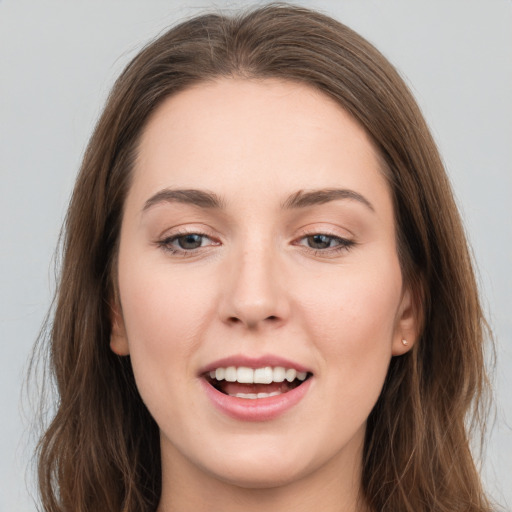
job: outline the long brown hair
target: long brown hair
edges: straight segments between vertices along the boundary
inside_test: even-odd
[[[111,323],[109,305],[115,294],[116,254],[123,208],[139,138],[151,113],[169,96],[193,84],[222,77],[277,78],[308,84],[334,99],[364,127],[378,149],[394,200],[399,256],[405,281],[413,288],[422,319],[422,336],[409,353],[392,359],[385,385],[368,421],[364,451],[362,491],[365,502],[376,512],[431,512],[452,511],[481,512],[490,510],[470,451],[469,428],[479,418],[487,383],[483,352],[485,327],[470,257],[461,222],[439,154],[415,100],[394,68],[373,46],[344,25],[320,13],[284,4],[273,4],[234,16],[211,14],[195,17],[173,28],[144,48],[128,65],[115,84],[86,151],[66,219],[62,248],[63,260],[52,320],[46,338],[51,370],[59,397],[55,417],[42,437],[38,449],[39,486],[45,511],[155,511],[162,491],[158,428],[137,392],[129,357],[118,357],[109,348]]]

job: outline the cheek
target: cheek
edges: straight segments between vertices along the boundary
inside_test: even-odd
[[[307,316],[313,332],[323,333],[326,340],[342,339],[344,344],[370,347],[385,341],[390,342],[394,332],[401,296],[401,275],[398,266],[390,266],[376,270],[347,268],[327,277],[323,289],[316,288],[318,293],[314,294],[306,289],[302,291],[301,312]]]
[[[176,348],[180,345],[186,346],[195,338],[195,334],[204,320],[205,316],[210,314],[213,289],[200,279],[191,279],[186,273],[178,271],[171,272],[168,266],[160,261],[156,263],[151,258],[120,258],[119,269],[119,282],[122,307],[129,340],[134,344],[139,344],[139,340],[144,340],[159,352],[172,346]]]
[[[304,298],[301,309],[305,327],[314,343],[323,368],[331,386],[336,386],[338,397],[344,397],[344,403],[355,410],[373,407],[382,387],[392,355],[392,345],[396,332],[397,318],[401,297],[401,273],[398,264],[391,263],[385,267],[381,266],[373,271],[368,267],[358,270],[354,268],[341,269],[326,282],[325,292],[318,294],[316,298]]]
[[[176,403],[179,397],[184,398],[187,390],[183,388],[183,375],[192,372],[190,368],[197,345],[200,338],[199,333],[211,313],[212,298],[195,283],[188,283],[178,276],[163,271],[158,271],[154,264],[145,265],[143,261],[132,262],[120,258],[119,269],[119,287],[125,327],[133,369],[139,391],[143,399],[154,415],[158,416],[158,411],[164,401],[167,408]],[[138,270],[130,272],[134,267]],[[170,398],[162,401],[162,397]]]

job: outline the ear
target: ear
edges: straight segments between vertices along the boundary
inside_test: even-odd
[[[397,315],[395,326],[395,331],[393,336],[392,355],[397,356],[407,353],[414,345],[417,341],[419,337],[422,324],[422,302],[420,293],[414,294],[408,286],[403,292],[401,301]]]
[[[116,303],[110,305],[111,319],[111,324],[110,347],[114,353],[120,356],[124,356],[129,355],[129,348],[122,311],[117,300]]]

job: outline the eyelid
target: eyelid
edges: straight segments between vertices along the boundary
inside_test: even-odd
[[[179,226],[165,231],[156,239],[155,243],[159,248],[176,256],[185,257],[195,256],[196,255],[207,250],[212,247],[221,245],[221,242],[206,229],[193,226],[183,227]],[[192,249],[186,249],[175,247],[171,247],[171,243],[178,239],[188,235],[197,235],[209,239],[212,243]]]
[[[327,226],[324,224],[310,224],[310,225],[302,227],[292,241],[291,244],[301,248],[306,252],[315,256],[326,258],[340,256],[340,253],[348,251],[358,244],[354,235],[345,229],[343,231],[349,232],[348,236],[340,233],[341,228],[336,229],[334,226]],[[323,235],[339,241],[339,243],[335,246],[322,249],[316,249],[301,243],[303,240],[316,235]]]
[[[334,240],[342,242],[352,242],[351,240],[344,237],[341,237],[337,235],[333,235],[328,233],[323,232],[320,232],[316,233],[312,233],[301,237],[297,239],[299,242],[316,236],[323,236],[331,239]]]
[[[318,233],[341,238],[355,238],[356,234],[350,229],[346,222],[340,223],[340,217],[333,218],[329,215],[328,218],[320,219],[316,221],[311,220],[303,224],[301,223],[300,227],[295,230],[295,237],[314,234]]]
[[[167,227],[158,234],[157,237],[159,240],[176,236],[191,234],[198,234],[213,238],[218,236],[214,230],[207,225],[199,222],[189,222],[187,223],[182,223],[171,227]]]
[[[341,246],[351,246],[357,243],[352,239],[324,232],[315,232],[308,234],[299,237],[294,240],[294,245],[303,245],[298,243],[303,240],[311,237],[321,235],[339,241]],[[326,251],[333,248],[329,248],[328,249],[324,249],[321,251]],[[310,249],[314,250],[313,248]]]
[[[317,222],[305,225],[298,229],[293,237],[294,240],[304,237],[321,234],[345,240],[356,240],[356,234],[347,228],[327,222]]]
[[[154,242],[159,248],[176,256],[187,257],[198,255],[207,251],[213,247],[219,246],[223,244],[218,235],[216,236],[211,233],[212,230],[205,226],[191,225],[181,225],[165,230]],[[348,236],[341,234],[331,227],[327,227],[316,224],[302,227],[296,234],[289,244],[300,247],[311,254],[326,257],[334,257],[343,251],[347,251],[358,244],[352,234]],[[208,239],[210,243],[189,249],[177,247],[171,244],[181,237],[184,237],[188,235],[196,235]],[[338,242],[335,246],[320,249],[308,246],[301,242],[308,238],[317,235],[322,235],[337,241]]]

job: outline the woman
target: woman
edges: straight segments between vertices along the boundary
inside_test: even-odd
[[[87,149],[66,220],[63,263],[49,348],[60,397],[58,413],[39,444],[40,487],[45,510],[119,510],[197,511],[261,510],[396,511],[489,510],[470,451],[466,420],[478,417],[486,383],[482,350],[485,326],[463,230],[440,158],[416,103],[395,70],[369,43],[340,23],[307,9],[277,4],[234,17],[200,16],[177,26],[148,46],[130,63],[116,83]]]

